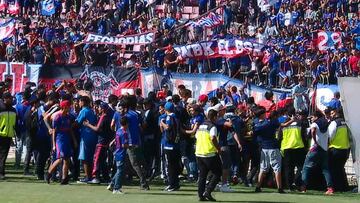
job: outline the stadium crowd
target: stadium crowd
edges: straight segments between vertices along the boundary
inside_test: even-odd
[[[360,68],[358,45],[360,29],[359,24],[359,0],[278,0],[274,5],[264,9],[258,5],[256,0],[241,0],[227,1],[205,0],[194,1],[186,0],[145,1],[141,0],[92,1],[63,1],[55,0],[56,14],[50,17],[42,16],[40,10],[40,1],[20,0],[20,14],[15,17],[18,25],[14,37],[0,43],[0,60],[13,61],[51,65],[80,65],[89,64],[97,66],[146,67],[153,65],[173,71],[188,72],[223,72],[231,76],[239,77],[238,72],[247,73],[247,79],[270,86],[292,87],[296,83],[299,76],[305,76],[313,79],[313,83],[336,84],[337,77],[348,76],[357,76]],[[177,52],[171,50],[171,46],[190,44],[203,40],[218,39],[228,39],[234,37],[241,39],[252,40],[267,45],[270,55],[267,60],[263,60],[264,55],[257,56],[250,53],[242,56],[233,58],[193,59],[185,60],[178,56]],[[114,36],[119,35],[128,35],[147,32],[152,30],[156,30],[156,42],[149,46],[143,46],[135,48],[133,46],[93,45],[80,43],[88,33],[95,33]],[[210,30],[197,26],[192,29],[185,25],[190,17],[184,14],[185,8],[189,7],[195,11],[193,15],[198,16],[210,11],[220,12],[223,17],[223,24]],[[317,49],[318,30],[333,32],[340,32],[342,40],[322,52]],[[5,11],[1,13],[5,17],[10,17]]]

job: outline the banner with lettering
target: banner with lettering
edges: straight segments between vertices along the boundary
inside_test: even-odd
[[[316,45],[318,49],[322,52],[324,52],[332,49],[341,48],[342,46],[342,41],[341,32],[322,31],[318,31],[316,41]]]
[[[148,32],[139,34],[134,35],[118,36],[107,36],[96,34],[88,34],[84,40],[83,43],[90,44],[101,44],[122,45],[134,45],[149,44],[153,42],[155,37],[155,33],[153,32]]]
[[[178,46],[174,46],[174,48],[182,59],[192,58],[201,59],[216,58],[221,57],[232,58],[240,56],[249,54],[256,55],[263,55],[263,51],[266,45],[255,42],[251,40],[231,39],[217,39],[219,40],[207,41],[201,42],[193,44]]]
[[[38,82],[39,74],[41,66],[42,65],[36,64],[12,63],[4,62],[0,62],[0,70],[1,80],[3,81],[6,79],[11,79],[12,83],[11,84],[10,91],[14,94],[23,91],[26,83],[29,82],[34,82],[36,85]]]

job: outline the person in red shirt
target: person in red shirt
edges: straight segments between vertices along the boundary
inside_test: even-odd
[[[277,103],[276,106],[276,110],[287,108],[289,106],[293,104],[293,99],[291,98],[291,94],[282,93],[279,98],[280,99]]]
[[[266,118],[269,118],[271,113],[272,112],[276,110],[276,106],[273,100],[273,96],[274,96],[272,91],[266,91],[264,97],[265,95],[265,99],[264,99],[259,102],[258,103],[259,106],[261,106],[265,107],[266,111]]]
[[[358,76],[360,67],[359,66],[359,61],[360,57],[356,50],[352,50],[351,53],[352,54],[349,58],[349,60],[350,74],[353,75],[355,77],[357,77]]]

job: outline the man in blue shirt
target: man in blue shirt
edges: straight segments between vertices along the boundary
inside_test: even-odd
[[[79,183],[86,183],[90,181],[92,176],[91,171],[93,160],[94,155],[97,142],[97,136],[94,130],[82,124],[87,120],[91,125],[96,125],[97,121],[96,115],[90,107],[90,102],[91,102],[90,98],[86,96],[82,96],[80,99],[80,106],[82,109],[79,114],[76,120],[77,123],[80,127],[80,147],[79,160],[81,160],[84,166],[85,178],[80,180]]]
[[[340,94],[339,92],[335,92],[334,94],[334,98],[327,104],[327,108],[328,107],[335,110],[338,109],[340,109],[342,107],[340,99]]]

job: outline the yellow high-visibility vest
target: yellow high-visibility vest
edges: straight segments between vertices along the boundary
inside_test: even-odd
[[[216,155],[217,151],[217,150],[212,141],[210,134],[210,129],[215,126],[215,125],[210,122],[206,121],[201,125],[200,125],[195,135],[196,139],[196,150],[195,152],[196,156],[203,156],[205,157],[212,156]]]
[[[350,148],[349,135],[348,128],[344,119],[340,118],[336,119],[332,122],[336,122],[337,126],[336,133],[334,137],[330,140],[330,143],[329,148],[342,149],[348,149]]]
[[[299,126],[297,122],[293,122],[290,126],[284,127],[282,130],[282,135],[283,133],[281,144],[281,151],[283,151],[287,149],[295,149],[304,148],[304,145],[301,134],[301,126]]]
[[[6,110],[7,111],[0,112],[0,136],[3,137],[14,137],[15,135],[16,116],[16,113],[14,109],[14,111]]]

